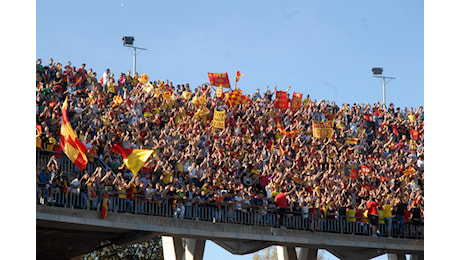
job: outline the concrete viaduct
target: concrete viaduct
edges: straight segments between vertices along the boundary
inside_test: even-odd
[[[37,205],[36,209],[37,259],[71,259],[92,251],[100,247],[102,241],[108,241],[112,244],[122,245],[141,242],[156,236],[162,236],[164,255],[166,260],[202,259],[206,240],[211,240],[233,254],[241,255],[251,253],[276,244],[279,259],[302,259],[307,260],[316,259],[318,249],[324,249],[343,260],[352,260],[368,259],[387,253],[389,260],[398,260],[405,259],[405,254],[410,254],[412,259],[423,259],[424,240],[414,239],[387,238],[306,231],[257,226],[232,224],[169,218],[152,216],[116,213],[109,212],[106,219],[100,219],[100,212]],[[295,251],[295,247],[301,247],[300,254]]]

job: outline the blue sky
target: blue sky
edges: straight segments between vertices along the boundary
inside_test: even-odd
[[[384,75],[397,77],[386,86],[386,101],[401,107],[416,107],[424,105],[424,9],[422,1],[327,1],[234,1],[223,3],[212,1],[138,1],[134,0],[70,1],[36,1],[36,57],[48,62],[49,58],[62,63],[69,61],[78,68],[84,62],[101,76],[107,67],[118,77],[121,72],[133,69],[133,56],[131,50],[122,45],[122,36],[135,36],[134,45],[148,49],[137,54],[137,72],[148,74],[151,79],[167,79],[176,84],[190,83],[193,88],[208,81],[207,72],[227,72],[233,87],[237,69],[244,75],[237,84],[246,93],[252,93],[259,87],[263,92],[268,84],[272,91],[274,83],[283,91],[291,84],[291,95],[294,91],[310,95],[314,99],[322,99],[334,101],[340,105],[344,103],[367,103],[382,102],[382,81],[372,77],[371,67],[384,67]]]
[[[84,63],[98,73],[99,78],[107,67],[118,77],[121,72],[132,70],[133,58],[131,50],[122,45],[122,36],[135,36],[135,45],[149,50],[137,53],[137,72],[148,74],[151,80],[159,79],[172,81],[175,85],[189,83],[193,88],[208,81],[207,72],[228,72],[233,88],[237,69],[244,75],[237,85],[246,93],[253,93],[259,87],[263,92],[268,84],[272,91],[274,83],[283,91],[291,84],[290,93],[297,92],[308,94],[314,99],[323,99],[343,103],[367,103],[382,102],[382,81],[372,77],[371,67],[384,67],[384,75],[397,77],[386,85],[386,103],[392,102],[398,107],[424,107],[424,10],[423,1],[338,1],[230,1],[226,2],[208,1],[138,1],[134,0],[66,1],[41,0],[36,2],[36,40],[35,59],[41,58],[46,64],[50,58],[62,63],[69,61],[77,67]],[[207,242],[204,259],[215,259],[216,254],[221,259],[252,259],[252,255],[240,256],[232,255],[211,242]],[[326,254],[326,259],[337,259],[330,254]]]

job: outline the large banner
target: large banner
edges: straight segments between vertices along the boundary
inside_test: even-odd
[[[287,92],[281,91],[276,91],[276,93],[275,104],[274,104],[276,108],[280,108],[284,109],[289,107],[288,106]]]
[[[302,99],[303,95],[302,93],[298,93],[294,92],[293,95],[291,106],[291,109],[300,109],[302,106]]]
[[[210,84],[213,86],[218,86],[222,85],[222,87],[226,88],[230,88],[230,85],[227,72],[225,73],[208,73],[209,81],[210,79]]]
[[[333,126],[334,122],[332,121],[325,121],[321,122],[313,121],[313,136],[317,138],[331,138],[333,133]]]
[[[215,110],[214,112],[213,125],[214,128],[220,128],[224,129],[225,127],[225,111],[219,111]]]

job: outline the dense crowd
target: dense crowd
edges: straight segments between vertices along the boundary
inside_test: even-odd
[[[37,138],[37,148],[57,155],[36,175],[39,191],[50,195],[49,189],[63,189],[68,181],[70,191],[86,194],[85,199],[92,200],[103,192],[131,201],[133,194],[145,195],[145,201],[160,200],[174,201],[180,207],[206,203],[224,205],[233,205],[237,211],[249,208],[262,211],[269,208],[277,208],[282,217],[290,212],[312,213],[318,218],[339,218],[354,222],[364,217],[372,224],[383,221],[390,226],[409,220],[415,223],[423,222],[424,126],[424,107],[402,109],[391,104],[387,107],[378,102],[374,104],[338,104],[325,100],[313,100],[307,95],[300,109],[278,109],[274,104],[276,84],[272,93],[266,86],[265,94],[259,91],[250,95],[247,103],[231,106],[213,93],[211,85],[204,84],[191,89],[189,84],[174,84],[168,81],[150,81],[151,91],[146,91],[146,84],[141,84],[138,73],[120,73],[118,79],[108,68],[101,77],[83,64],[78,69],[69,62],[64,66],[51,60],[48,65],[43,65],[41,59],[37,61],[36,108],[36,121],[43,131]],[[75,132],[86,147],[89,161],[100,160],[107,165],[106,169],[99,168],[94,172],[81,171],[74,180],[65,180],[59,169],[61,155],[60,138],[61,107],[66,96],[69,103],[68,117]],[[124,164],[122,156],[111,149],[114,143],[126,148],[149,149],[155,150],[138,174],[134,175]],[[313,138],[313,121],[334,120],[333,138]],[[212,126],[214,110],[225,111],[225,129],[217,129]],[[193,99],[205,95],[208,113],[198,113],[204,109],[194,104]],[[277,128],[278,121],[287,131],[299,129],[294,138],[283,134]],[[174,91],[169,100],[160,93],[167,90]],[[121,104],[114,105],[115,96],[122,96]],[[357,176],[352,178],[349,172],[350,168]],[[193,97],[185,97],[184,93],[191,92]],[[90,191],[95,191],[96,196],[91,196]]]

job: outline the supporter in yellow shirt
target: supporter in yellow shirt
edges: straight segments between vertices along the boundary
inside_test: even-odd
[[[392,227],[392,217],[393,219],[392,212],[393,206],[391,203],[390,199],[386,199],[385,203],[383,206],[383,216],[384,220],[387,230],[387,234],[391,239]]]

